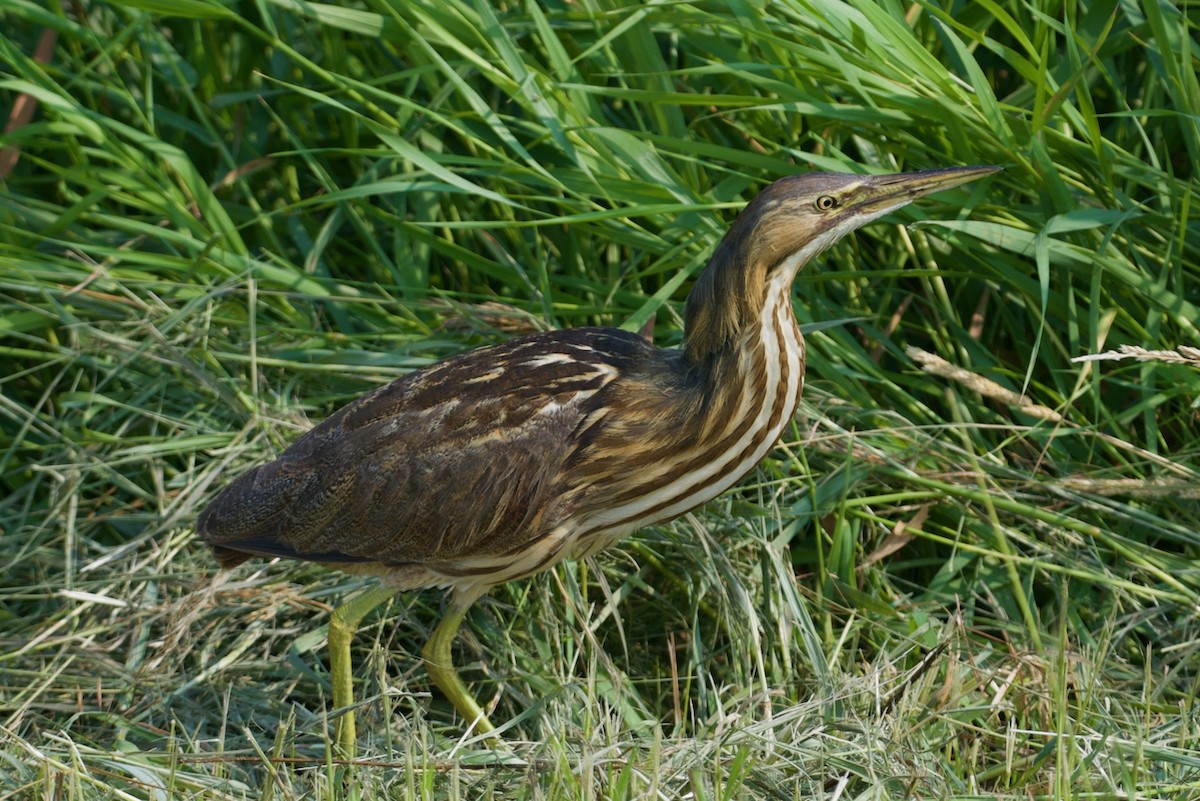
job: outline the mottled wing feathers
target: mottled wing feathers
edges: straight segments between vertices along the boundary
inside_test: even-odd
[[[221,564],[237,564],[247,554],[290,557],[331,563],[452,564],[457,560],[516,553],[569,513],[555,483],[582,427],[613,383],[653,358],[654,348],[636,335],[613,329],[582,328],[531,336],[455,356],[404,377],[353,401],[295,442],[278,459],[238,478],[200,516],[197,534],[213,547]]]

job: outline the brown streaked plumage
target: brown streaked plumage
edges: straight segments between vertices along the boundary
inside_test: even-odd
[[[849,232],[923,195],[993,173],[994,167],[973,167],[872,177],[815,173],[784,178],[767,187],[740,213],[689,296],[683,349],[659,350],[641,336],[610,328],[584,328],[532,335],[451,357],[376,389],[344,407],[296,441],[277,460],[246,473],[227,487],[201,515],[196,530],[226,568],[256,556],[297,558],[380,575],[390,589],[450,586],[452,605],[424,651],[429,673],[468,721],[484,732],[493,728],[449,664],[449,644],[469,605],[491,586],[546,569],[561,559],[593,553],[642,526],[671,519],[718,495],[755,467],[778,440],[798,406],[805,366],[804,343],[791,309],[791,282],[806,262]],[[386,592],[376,591],[330,622],[330,644],[336,706],[349,705],[348,631]],[[344,753],[354,749],[353,716],[345,714],[337,738]]]

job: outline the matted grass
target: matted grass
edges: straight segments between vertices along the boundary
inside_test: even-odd
[[[1200,596],[1200,378],[1192,350],[1200,345],[1200,92],[1196,17],[1187,5],[1025,2],[527,3],[374,0],[351,8],[317,3],[136,0],[68,6],[11,0],[0,8],[0,107],[39,106],[6,134],[0,233],[0,799],[465,798],[1194,798],[1200,795],[1200,724],[1195,707]],[[839,244],[798,280],[796,310],[809,338],[809,384],[802,413],[778,450],[738,490],[671,524],[644,531],[595,559],[499,588],[473,609],[455,647],[466,678],[504,729],[504,748],[471,741],[419,666],[419,649],[439,614],[440,592],[405,594],[367,622],[355,643],[361,760],[351,767],[331,758],[326,612],[363,582],[302,564],[255,564],[222,574],[191,536],[194,517],[216,490],[356,394],[447,354],[532,329],[602,323],[637,329],[653,316],[658,344],[678,343],[685,291],[738,208],[774,177],[809,169],[892,171],[958,164],[1003,164],[1004,174],[921,202]],[[1123,348],[1134,358],[1079,360]]]

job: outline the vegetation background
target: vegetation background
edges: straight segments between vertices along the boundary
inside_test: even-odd
[[[339,5],[293,0],[3,0],[0,4],[0,108],[9,113],[0,176],[0,799],[587,798],[1200,798],[1200,476],[1200,282],[1200,44],[1194,3],[1067,0],[699,0],[695,2],[370,0]],[[1004,165],[1004,174],[924,201],[844,241],[798,280],[795,308],[810,338],[810,383],[803,412],[775,454],[742,487],[678,522],[644,531],[598,558],[500,588],[473,610],[455,648],[467,679],[507,728],[503,748],[461,739],[462,723],[429,688],[418,653],[443,601],[438,591],[401,596],[356,639],[361,764],[332,760],[324,638],[327,610],[363,582],[299,563],[255,564],[221,575],[191,534],[196,513],[236,473],[268,460],[308,426],[359,393],[445,355],[531,329],[601,323],[638,328],[653,315],[659,344],[678,343],[686,290],[737,209],[772,179],[802,170],[889,171],[978,163]]]

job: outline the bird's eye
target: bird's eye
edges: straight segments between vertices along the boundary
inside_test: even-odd
[[[836,208],[839,204],[838,200],[834,197],[825,195],[817,197],[815,204],[817,209],[823,211],[828,211]]]

